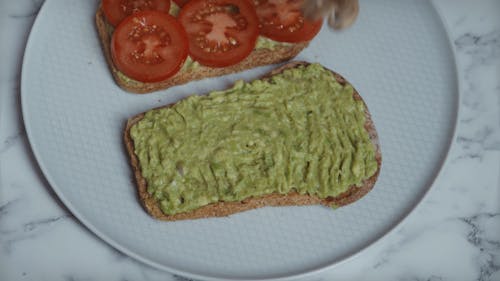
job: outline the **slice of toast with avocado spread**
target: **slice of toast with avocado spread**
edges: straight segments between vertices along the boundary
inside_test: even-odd
[[[250,82],[238,81],[233,87],[226,90],[213,92],[203,96],[193,95],[176,103],[157,108],[130,118],[124,131],[124,139],[136,181],[139,199],[146,211],[155,218],[163,220],[178,220],[225,216],[239,212],[267,206],[302,205],[320,204],[332,207],[339,207],[358,200],[372,189],[377,179],[381,165],[381,154],[376,130],[367,107],[358,93],[342,76],[315,63],[291,62],[273,71],[264,77]]]
[[[97,30],[105,58],[115,81],[124,90],[135,93],[148,93],[164,89],[192,81],[211,77],[215,77],[242,71],[264,65],[280,63],[289,60],[294,57],[307,47],[310,41],[295,43],[285,43],[274,41],[265,37],[259,36],[255,49],[243,60],[235,64],[225,67],[211,67],[202,65],[188,57],[181,68],[177,73],[163,81],[155,82],[143,82],[132,79],[120,71],[113,61],[111,53],[111,43],[114,27],[108,22],[100,5],[95,14],[95,19]],[[175,15],[178,11],[178,9],[172,9],[171,14]],[[171,4],[176,7],[174,3]]]

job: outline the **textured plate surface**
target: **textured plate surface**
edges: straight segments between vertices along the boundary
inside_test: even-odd
[[[359,22],[347,32],[332,33],[325,26],[313,43],[297,59],[319,63],[343,75],[355,86],[368,105],[379,133],[383,157],[383,165],[379,179],[373,191],[356,203],[336,210],[317,206],[266,208],[241,213],[229,217],[168,223],[154,220],[145,213],[138,203],[130,169],[122,141],[122,132],[127,118],[150,108],[173,102],[192,93],[204,94],[211,89],[223,89],[239,78],[250,80],[269,71],[271,66],[219,78],[205,80],[147,95],[137,95],[124,92],[115,85],[104,60],[94,25],[94,13],[98,3],[94,1],[47,0],[39,14],[30,36],[24,60],[22,80],[22,107],[26,130],[34,153],[43,172],[53,188],[67,206],[85,225],[110,244],[130,255],[151,265],[187,276],[235,279],[252,279],[275,278],[307,273],[334,264],[359,251],[385,234],[407,215],[431,186],[446,156],[456,123],[458,96],[454,57],[442,21],[429,1],[362,1]]]

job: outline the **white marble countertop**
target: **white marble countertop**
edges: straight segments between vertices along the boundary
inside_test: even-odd
[[[500,22],[500,1],[437,0],[450,31],[456,52],[462,98],[457,135],[450,153],[448,164],[443,168],[441,176],[425,199],[407,219],[386,237],[355,257],[317,276],[316,280],[479,280],[500,280]],[[144,265],[118,252],[87,230],[60,202],[41,173],[31,152],[23,126],[20,105],[20,75],[23,52],[30,29],[43,0],[22,0],[18,1],[1,1],[0,6],[0,168],[0,280],[189,280]]]

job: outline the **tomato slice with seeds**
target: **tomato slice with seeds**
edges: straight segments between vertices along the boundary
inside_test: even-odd
[[[124,19],[128,16],[132,14],[140,11],[149,10],[154,10],[166,13],[168,13],[170,9],[170,0],[102,0],[102,8],[105,16],[108,21],[111,25],[116,26]]]
[[[113,61],[117,68],[127,76],[133,79],[144,82],[156,82],[164,80],[175,74],[182,66],[188,54],[188,43],[187,36],[183,28],[173,16],[155,11],[142,11],[129,16],[118,25],[113,34],[111,42],[111,52]]]
[[[184,5],[179,14],[178,19],[184,27],[188,35],[190,56],[201,64],[212,67],[225,67],[238,63],[248,56],[254,48],[259,32],[257,15],[253,4],[247,0],[191,0]]]
[[[304,0],[254,0],[258,17],[260,22],[260,31],[261,35],[280,42],[286,42],[295,43],[308,41],[315,37],[320,30],[322,25],[322,19],[317,21],[312,21],[305,19],[301,12],[301,8]]]

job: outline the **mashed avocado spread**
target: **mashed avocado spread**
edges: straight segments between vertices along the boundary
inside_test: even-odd
[[[238,81],[232,88],[224,91],[216,91],[204,96],[192,95],[169,108],[155,109],[147,112],[143,118],[130,129],[143,177],[147,180],[148,191],[159,203],[164,214],[173,214],[189,211],[208,204],[220,201],[240,201],[248,197],[276,193],[284,194],[294,191],[323,198],[339,195],[353,185],[358,185],[377,171],[374,148],[364,127],[365,121],[363,102],[353,99],[353,87],[340,85],[330,73],[318,63],[287,70],[266,81],[258,80],[251,82]]]

